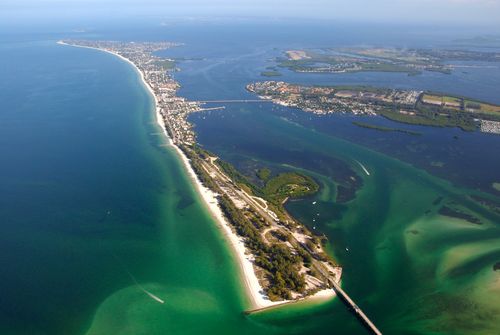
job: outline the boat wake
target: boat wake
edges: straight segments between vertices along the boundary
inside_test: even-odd
[[[370,173],[362,163],[356,160],[355,160],[363,170],[366,174],[366,175],[370,176]]]
[[[162,304],[163,304],[166,302],[157,296],[148,291],[141,286],[139,284],[139,286],[143,292],[153,299],[154,300]]]
[[[114,255],[114,256],[122,266],[124,270],[129,276],[136,286],[143,292],[152,299],[159,303],[163,304],[166,302],[165,301],[143,287],[132,274],[127,268],[123,262],[117,257],[119,256]]]

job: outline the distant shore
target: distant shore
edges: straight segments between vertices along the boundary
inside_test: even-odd
[[[158,107],[158,100],[152,88],[147,82],[142,71],[133,62],[117,53],[107,50],[92,47],[69,44],[59,40],[57,44],[75,47],[91,49],[105,52],[118,57],[129,64],[136,70],[140,77],[143,85],[153,97],[156,120],[163,132],[169,143],[176,151],[184,165],[186,170],[213,219],[217,222],[224,235],[230,243],[240,267],[240,273],[244,282],[246,294],[250,301],[250,309],[255,310],[281,305],[297,301],[298,300],[272,301],[266,296],[262,287],[259,282],[254,270],[253,263],[253,256],[247,251],[242,238],[233,231],[229,222],[228,222],[218,204],[217,195],[212,191],[203,185],[193,169],[187,157],[179,147],[175,145],[169,135],[163,118]],[[331,289],[326,289],[299,300],[328,300],[335,296],[335,292]]]

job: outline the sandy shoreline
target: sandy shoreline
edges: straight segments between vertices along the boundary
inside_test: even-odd
[[[246,252],[243,240],[232,230],[229,222],[228,222],[218,204],[215,193],[203,185],[194,171],[187,157],[178,146],[175,145],[168,134],[163,118],[158,107],[158,100],[152,88],[147,82],[142,71],[130,60],[114,52],[92,47],[68,44],[58,40],[57,44],[96,50],[111,54],[130,64],[138,73],[144,86],[149,92],[154,100],[155,115],[157,123],[161,128],[170,145],[174,148],[181,159],[191,179],[209,212],[220,228],[222,229],[225,236],[229,241],[235,253],[240,269],[242,278],[244,282],[247,295],[250,301],[250,309],[258,309],[285,304],[296,300],[272,302],[266,297],[254,271],[253,266],[253,258],[251,254]],[[313,295],[301,300],[327,300],[335,296],[334,290],[330,289],[320,291]]]

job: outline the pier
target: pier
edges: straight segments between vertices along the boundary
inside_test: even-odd
[[[382,333],[366,315],[355,303],[349,296],[340,286],[339,284],[331,280],[330,283],[337,294],[345,304],[352,309],[355,314],[372,333],[378,335],[382,335]]]

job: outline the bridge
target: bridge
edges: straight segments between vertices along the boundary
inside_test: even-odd
[[[200,108],[199,111],[206,111],[221,110],[225,109],[225,106],[219,106],[221,107],[205,108]]]
[[[356,315],[372,333],[378,335],[382,335],[382,333],[366,315],[354,302],[345,291],[341,288],[339,284],[334,281],[330,281],[330,283],[337,294],[342,301],[351,308]]]
[[[352,311],[356,316],[371,333],[377,335],[382,335],[382,333],[367,316],[355,303],[349,296],[340,286],[337,282],[330,280],[329,279],[329,283],[334,291],[337,295]],[[274,309],[291,303],[295,303],[301,300],[296,300],[292,301],[286,301],[280,304],[259,308],[252,310],[246,311],[243,313],[247,315]]]
[[[198,101],[198,103],[203,103],[201,104],[210,103],[272,103],[272,101],[271,100],[251,99],[245,99],[243,100],[214,100]]]

